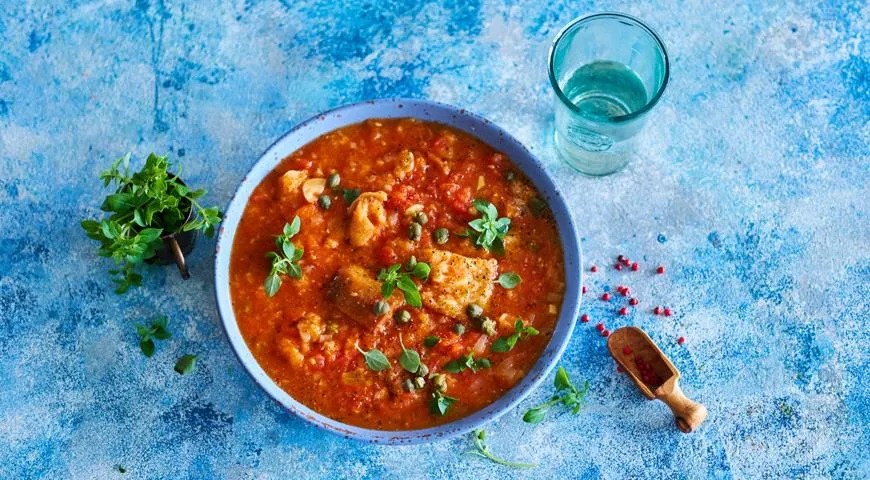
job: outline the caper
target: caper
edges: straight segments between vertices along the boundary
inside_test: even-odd
[[[406,379],[403,383],[403,387],[405,391],[409,392],[413,392],[416,389],[415,384],[411,379]]]
[[[421,211],[414,216],[415,221],[422,225],[425,225],[428,221],[428,217],[425,212]]]
[[[418,263],[416,257],[412,255],[408,260],[406,264],[406,269],[410,271],[413,270],[417,263]]]
[[[337,172],[333,172],[333,173],[329,175],[327,179],[326,186],[332,189],[336,188],[340,183],[340,176]]]
[[[545,215],[547,211],[548,207],[547,203],[542,199],[538,197],[532,197],[528,202],[528,206],[535,217],[541,217]]]
[[[454,332],[459,335],[463,335],[465,332],[465,327],[462,323],[458,323],[454,325]]]
[[[318,203],[322,209],[327,210],[329,209],[331,205],[331,201],[330,197],[324,194],[325,195],[320,195],[318,199]]]
[[[407,324],[411,322],[411,313],[406,310],[399,310],[394,313],[394,318],[397,323],[402,324]]]
[[[442,228],[437,229],[434,233],[434,239],[437,244],[442,245],[447,243],[449,238],[449,232],[447,228]]]
[[[467,305],[466,312],[471,319],[479,318],[483,313],[483,308],[479,305],[475,303]]]
[[[419,241],[422,236],[422,225],[416,222],[412,222],[409,227],[408,234],[410,240],[415,241]]]
[[[512,182],[515,178],[515,173],[511,170],[506,170],[503,175],[505,180],[509,182]]]
[[[419,389],[423,388],[425,385],[425,379],[421,376],[419,376],[414,379],[414,386]]]
[[[442,374],[436,374],[431,377],[434,390],[441,393],[446,393],[447,387],[446,375]]]
[[[428,374],[429,373],[429,369],[425,364],[421,363],[418,368],[417,373],[420,376],[424,376]]]
[[[485,335],[490,336],[495,335],[496,331],[496,325],[495,321],[487,317],[484,317],[481,323],[481,329]]]
[[[375,304],[373,308],[373,313],[378,316],[385,314],[389,309],[387,302],[383,300],[378,300]]]

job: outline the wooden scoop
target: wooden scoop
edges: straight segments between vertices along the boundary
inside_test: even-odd
[[[608,349],[616,362],[624,368],[629,376],[647,398],[661,400],[671,409],[675,417],[677,427],[684,433],[691,433],[706,419],[708,412],[702,404],[692,401],[684,395],[678,384],[680,373],[646,333],[636,327],[624,327],[616,330],[608,337]]]

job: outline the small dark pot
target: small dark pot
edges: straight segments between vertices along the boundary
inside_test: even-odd
[[[157,250],[154,256],[145,261],[150,264],[166,265],[174,263],[176,264],[183,279],[189,279],[190,275],[186,262],[185,256],[191,253],[195,246],[199,231],[179,231],[160,236],[163,243],[163,248]],[[193,209],[190,205],[185,223],[186,224],[191,221],[193,217]],[[179,182],[185,185],[184,181],[176,177]]]

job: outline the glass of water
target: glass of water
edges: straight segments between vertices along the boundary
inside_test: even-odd
[[[555,144],[557,152],[574,169],[589,175],[605,175],[618,171],[629,162],[633,154],[633,137],[641,130],[648,114],[661,98],[669,79],[669,61],[665,46],[660,37],[650,28],[637,19],[621,13],[598,13],[578,18],[563,28],[554,41],[549,55],[549,77],[555,93]]]

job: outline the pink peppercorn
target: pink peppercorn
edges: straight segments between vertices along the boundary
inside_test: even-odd
[[[631,266],[631,270],[634,271],[638,271],[639,269],[639,264],[635,262]]]
[[[603,331],[605,328],[603,323],[599,323],[596,325],[596,329],[599,331]]]
[[[593,273],[598,271],[598,269],[596,265],[592,265],[590,268],[590,271],[593,272]]]
[[[665,308],[663,311],[664,316],[666,316],[668,317],[672,315],[672,312],[670,308]]]
[[[680,345],[684,344],[685,342],[685,338],[681,336],[677,339],[677,343]]]
[[[620,263],[618,263],[614,265],[614,267],[615,269],[621,271],[623,267],[624,266]]]
[[[587,292],[587,287],[584,285],[583,285],[581,290],[582,294],[586,294]]]
[[[630,290],[629,287],[623,287],[620,293],[624,296],[628,296],[630,294]]]
[[[618,262],[622,262],[625,258],[625,256],[623,255],[618,255],[617,258]]]
[[[620,365],[617,365],[617,372],[619,373],[623,373],[625,372],[625,368]]]
[[[660,265],[660,266],[657,267],[656,272],[658,274],[664,274],[665,272],[665,267]]]
[[[628,311],[627,307],[621,307],[618,312],[621,316],[627,315]]]
[[[601,297],[601,300],[606,302],[610,300],[611,297],[610,294],[605,292]]]
[[[630,266],[632,262],[627,258],[623,258],[621,261],[622,264],[626,266]]]
[[[639,301],[635,298],[631,298],[629,301],[629,304],[633,306],[634,306],[638,305]]]
[[[661,308],[660,306],[656,306],[655,308],[654,306],[653,312],[655,315],[659,315],[661,312]]]
[[[601,334],[602,337],[608,337],[610,333],[609,330],[606,329],[602,331]]]
[[[584,314],[582,315],[581,316],[581,322],[587,323],[589,321],[589,317],[588,314]]]

